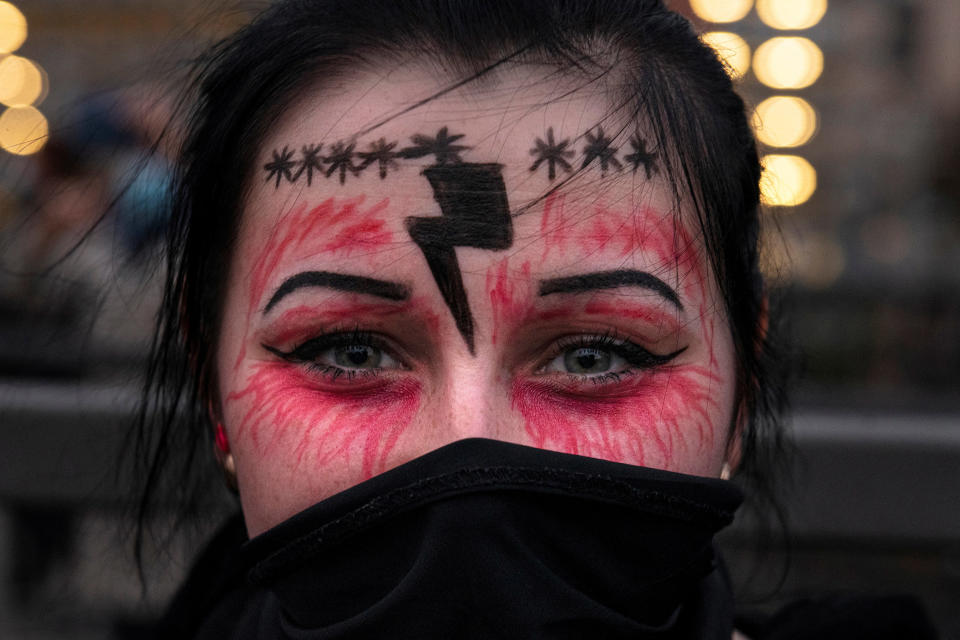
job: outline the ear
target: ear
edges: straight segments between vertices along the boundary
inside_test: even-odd
[[[749,419],[745,403],[741,400],[738,404],[731,428],[726,450],[726,456],[725,460],[733,473],[738,469],[742,456],[742,438]],[[769,329],[769,299],[765,292],[760,300],[760,308],[757,321],[757,330],[754,342],[755,355],[759,355],[761,351]]]

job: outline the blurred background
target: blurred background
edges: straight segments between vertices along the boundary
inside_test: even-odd
[[[911,592],[921,599],[946,638],[960,638],[960,284],[960,16],[955,0],[674,0],[727,62],[748,103],[764,155],[765,269],[803,356],[791,422],[799,458],[787,507],[791,548],[776,539],[760,557],[752,524],[739,522],[723,541],[743,603],[762,611],[807,594],[850,589],[871,593]],[[131,638],[158,613],[185,572],[203,529],[148,552],[146,589],[141,587],[124,530],[124,493],[111,470],[137,401],[137,385],[160,292],[155,265],[177,132],[173,117],[179,68],[206,45],[245,23],[259,5],[251,2],[170,0],[13,0],[0,6],[0,638]]]

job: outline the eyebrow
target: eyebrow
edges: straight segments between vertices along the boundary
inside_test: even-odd
[[[263,312],[267,313],[286,296],[301,288],[320,287],[341,291],[364,294],[395,301],[406,301],[410,295],[409,288],[403,284],[356,275],[322,271],[305,271],[292,276],[285,280],[276,290],[267,304]]]
[[[610,270],[544,280],[540,281],[539,296],[545,296],[555,294],[574,293],[630,286],[641,287],[655,292],[676,306],[679,310],[683,311],[683,306],[676,291],[662,280],[647,272],[636,270]]]

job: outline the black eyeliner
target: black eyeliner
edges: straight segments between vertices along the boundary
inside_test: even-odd
[[[564,353],[567,349],[586,348],[608,350],[623,358],[629,364],[640,369],[647,369],[666,364],[685,351],[688,347],[683,347],[673,352],[662,355],[654,354],[647,349],[629,340],[620,339],[609,335],[595,336],[583,335],[570,338],[566,343],[562,340],[557,342],[557,355]]]
[[[332,348],[361,344],[377,349],[385,353],[391,352],[385,341],[366,331],[358,329],[354,331],[346,331],[329,333],[308,339],[289,351],[284,351],[265,343],[261,343],[262,348],[281,359],[294,364],[303,365],[312,370],[336,380],[344,375],[351,379],[361,376],[373,376],[381,374],[382,367],[376,367],[368,369],[359,369],[345,368],[334,364],[320,363],[316,361],[320,354]]]

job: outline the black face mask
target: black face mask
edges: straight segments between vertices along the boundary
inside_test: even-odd
[[[321,639],[360,638],[687,638],[730,639],[734,604],[712,543],[713,534],[730,522],[742,496],[729,482],[648,469],[488,440],[473,439],[453,443],[327,499],[247,543],[240,553],[247,584],[230,598],[230,609],[212,613],[207,630],[231,631],[225,637]]]

